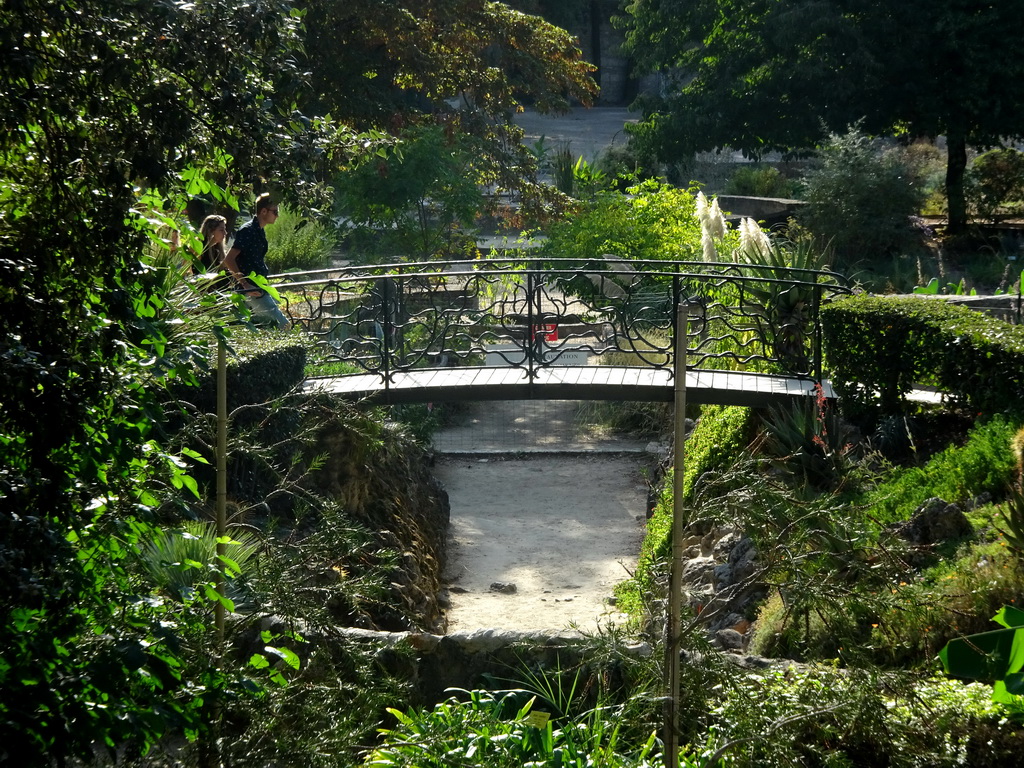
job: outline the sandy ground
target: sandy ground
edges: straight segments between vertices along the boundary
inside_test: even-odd
[[[476,629],[557,630],[572,628],[593,632],[600,624],[621,623],[621,617],[610,602],[615,584],[626,579],[634,568],[644,529],[647,488],[641,471],[648,461],[642,454],[628,455],[595,454],[580,456],[534,454],[515,458],[464,456],[439,457],[434,471],[449,493],[452,511],[446,579],[450,587],[449,631],[471,631]],[[515,585],[515,592],[504,593],[491,586],[498,583]]]

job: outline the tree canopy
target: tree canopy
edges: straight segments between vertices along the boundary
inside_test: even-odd
[[[868,132],[912,138],[946,136],[949,152],[947,177],[950,229],[955,231],[966,223],[963,183],[967,146],[987,146],[1024,133],[1018,116],[1024,104],[1024,64],[1012,48],[1024,14],[1024,0],[978,3],[955,0],[884,3],[877,0],[796,0],[792,2],[766,2],[762,0],[718,0],[706,3],[679,3],[668,0],[631,0],[621,20],[626,29],[629,49],[642,68],[665,71],[669,83],[664,96],[648,97],[641,102],[645,117],[636,135],[664,157],[731,146],[754,156],[773,150],[789,152],[811,149],[826,132],[841,132],[859,120]]]
[[[528,206],[544,199],[536,184],[536,161],[520,141],[522,134],[512,119],[526,104],[544,112],[565,111],[573,99],[588,105],[597,89],[589,74],[594,68],[583,60],[576,41],[569,33],[537,16],[517,11],[503,3],[480,0],[426,0],[414,3],[377,0],[303,0],[305,65],[311,73],[310,110],[331,115],[357,129],[379,129],[399,136],[426,124],[441,125],[449,135],[460,134],[474,146],[476,183],[519,192]]]
[[[155,394],[165,380],[188,372],[168,355],[181,320],[167,312],[159,271],[143,256],[146,248],[167,249],[157,229],[176,226],[187,195],[216,193],[226,204],[272,185],[308,207],[326,202],[333,173],[377,148],[377,134],[355,132],[365,127],[392,126],[379,115],[434,115],[416,99],[438,104],[461,90],[476,92],[476,106],[453,131],[478,115],[502,118],[534,84],[544,105],[558,106],[558,92],[586,94],[586,69],[565,36],[497,3],[445,0],[405,8],[391,1],[334,2],[332,11],[356,26],[349,40],[336,33],[335,80],[319,69],[308,75],[309,29],[327,4],[298,8],[284,0],[205,0],[201,3],[118,0],[24,0],[6,4],[0,32],[0,307],[4,320],[0,346],[0,700],[0,762],[62,766],[75,757],[91,762],[98,747],[119,748],[131,739],[142,750],[172,728],[194,734],[204,728],[202,697],[231,683],[208,669],[188,680],[182,664],[192,627],[181,625],[131,576],[128,564],[140,536],[154,523],[161,497],[188,491],[180,459],[163,450]],[[389,111],[385,97],[410,107]],[[317,103],[338,110],[333,121]]]

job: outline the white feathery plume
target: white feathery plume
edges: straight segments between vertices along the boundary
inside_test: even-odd
[[[695,214],[702,227],[705,227],[708,219],[708,202],[706,197],[702,191],[698,191],[695,200]]]
[[[725,218],[720,209],[717,197],[711,201],[708,213],[708,222],[707,229],[713,237],[720,239],[725,236],[727,229]]]
[[[770,253],[773,248],[769,237],[751,217],[742,219],[740,226],[740,252],[750,259],[756,259],[760,256],[764,256]]]
[[[714,241],[714,239],[705,227],[702,232],[701,244],[702,246],[703,260],[706,262],[717,262],[718,256]]]

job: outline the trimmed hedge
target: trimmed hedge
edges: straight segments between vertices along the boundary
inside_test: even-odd
[[[297,336],[260,331],[236,330],[229,339],[229,351],[227,361],[227,394],[229,412],[243,405],[264,403],[287,394],[305,379],[307,348]],[[215,347],[211,347],[210,370],[198,378],[198,385],[194,387],[183,386],[174,388],[172,394],[181,400],[191,403],[201,412],[212,413],[216,412],[216,392]]]
[[[981,412],[992,413],[1019,407],[1024,391],[1024,327],[1014,326],[981,313],[934,298],[861,295],[841,298],[822,308],[823,348],[832,383],[842,398],[855,406],[873,406],[878,399],[885,413],[902,412],[905,396],[917,385],[932,385]]]

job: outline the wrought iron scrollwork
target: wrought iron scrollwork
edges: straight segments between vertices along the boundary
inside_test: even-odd
[[[608,257],[607,261],[583,263],[561,259],[513,259],[415,263],[342,268],[277,278],[289,318],[318,340],[324,363],[333,363],[341,372],[378,374],[387,382],[400,370],[491,364],[519,368],[528,379],[546,366],[603,363],[672,369],[677,307],[683,302],[688,308],[687,360],[690,367],[774,372],[820,378],[818,308],[833,295],[849,291],[835,273],[723,263],[630,261]]]

